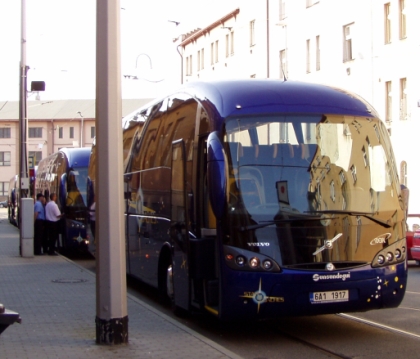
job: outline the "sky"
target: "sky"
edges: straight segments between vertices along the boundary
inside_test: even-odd
[[[122,76],[122,98],[151,98],[162,95],[180,85],[180,56],[172,39],[197,28],[203,28],[237,7],[240,0],[120,0],[121,10],[121,75],[137,75],[140,80],[130,80]],[[42,101],[58,99],[95,99],[95,74],[96,10],[96,0],[26,0],[26,62],[29,67],[28,76],[28,89],[31,81],[46,81],[46,91],[39,94]],[[0,45],[2,49],[0,59],[0,101],[17,101],[19,97],[19,70],[21,55],[21,0],[0,0]],[[28,100],[36,100],[36,94],[28,94]],[[170,21],[178,21],[179,25]]]

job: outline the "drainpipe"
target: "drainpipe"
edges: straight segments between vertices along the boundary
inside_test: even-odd
[[[83,147],[83,138],[84,122],[84,118],[80,111],[78,112],[77,112],[81,118],[81,122],[80,137],[80,147]],[[150,58],[149,59],[150,61]],[[137,63],[136,64],[137,66]]]
[[[179,54],[181,58],[181,86],[183,83],[183,53],[182,55],[179,49],[180,47],[181,46],[183,45],[179,45],[177,47],[177,51]]]

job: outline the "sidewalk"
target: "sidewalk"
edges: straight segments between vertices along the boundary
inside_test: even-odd
[[[22,258],[19,254],[19,230],[8,223],[2,214],[0,221],[0,302],[8,309],[19,313],[23,323],[10,325],[0,336],[0,359],[41,358],[165,358],[241,358],[235,354],[163,314],[128,294],[129,341],[127,345],[104,346],[95,344],[96,289],[95,284],[95,275],[61,256],[38,256],[31,258]]]

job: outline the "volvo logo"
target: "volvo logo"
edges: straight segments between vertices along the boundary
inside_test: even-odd
[[[391,233],[385,233],[375,238],[370,241],[370,245],[385,244],[387,244],[389,239],[390,239],[391,235]]]

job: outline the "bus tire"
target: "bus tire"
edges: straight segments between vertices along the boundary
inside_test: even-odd
[[[175,296],[173,276],[173,267],[172,256],[168,251],[161,256],[161,262],[159,266],[159,296],[162,302],[167,305],[169,304],[173,313],[177,316],[182,317],[186,317],[186,311],[179,307],[175,303]]]

